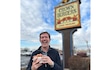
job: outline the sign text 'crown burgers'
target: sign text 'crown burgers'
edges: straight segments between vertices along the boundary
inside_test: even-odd
[[[55,10],[55,30],[59,30],[69,28],[77,27],[81,27],[80,22],[80,14],[79,7],[79,3],[77,0],[76,2],[72,2],[72,3],[61,6],[56,7]]]

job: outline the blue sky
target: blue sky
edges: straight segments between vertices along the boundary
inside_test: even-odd
[[[51,40],[50,45],[55,48],[62,49],[63,45],[62,47],[62,35],[56,31],[54,29],[54,8],[63,0],[21,0],[20,4],[21,22],[21,26],[20,24],[21,31],[20,33],[21,37],[20,41],[21,45],[21,48],[27,47],[28,48],[38,48],[40,45],[39,38],[39,34],[43,31],[48,31],[51,35]],[[80,5],[81,23],[82,28],[77,29],[77,32],[74,33],[73,38],[74,42],[74,46],[77,48],[87,48],[86,40],[87,42],[88,40],[88,45],[91,46],[90,36],[91,32],[91,20],[90,15],[91,17],[90,12],[90,0],[81,0],[82,3]]]

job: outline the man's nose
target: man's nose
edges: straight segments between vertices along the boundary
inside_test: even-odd
[[[43,39],[46,39],[46,37],[43,37]]]

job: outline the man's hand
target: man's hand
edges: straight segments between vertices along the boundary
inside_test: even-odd
[[[43,64],[39,63],[41,61],[36,59],[38,59],[38,57],[34,56],[33,55],[33,60],[31,69],[34,70],[36,70]]]
[[[42,58],[42,62],[43,64],[47,63],[51,66],[54,66],[54,63],[49,56],[43,55]]]

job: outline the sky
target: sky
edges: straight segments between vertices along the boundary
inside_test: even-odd
[[[55,32],[54,24],[55,24],[54,20],[55,22],[54,9],[62,0],[21,0],[20,5],[20,13],[21,17],[20,26],[20,33],[21,37],[20,37],[21,39],[20,40],[21,48],[37,48],[41,45],[39,41],[39,34],[44,31],[46,31],[50,33],[51,35],[51,40],[50,45],[55,48],[60,49],[62,49],[63,45],[62,47],[62,37],[61,33],[60,33],[56,31]],[[78,30],[73,34],[73,44],[76,48],[81,49],[87,49],[87,43],[89,48],[90,47],[91,47],[90,35],[91,33],[91,22],[90,15],[91,17],[90,10],[90,0],[81,0],[80,8],[81,24],[81,28],[76,29]],[[88,41],[88,43],[85,42]]]

